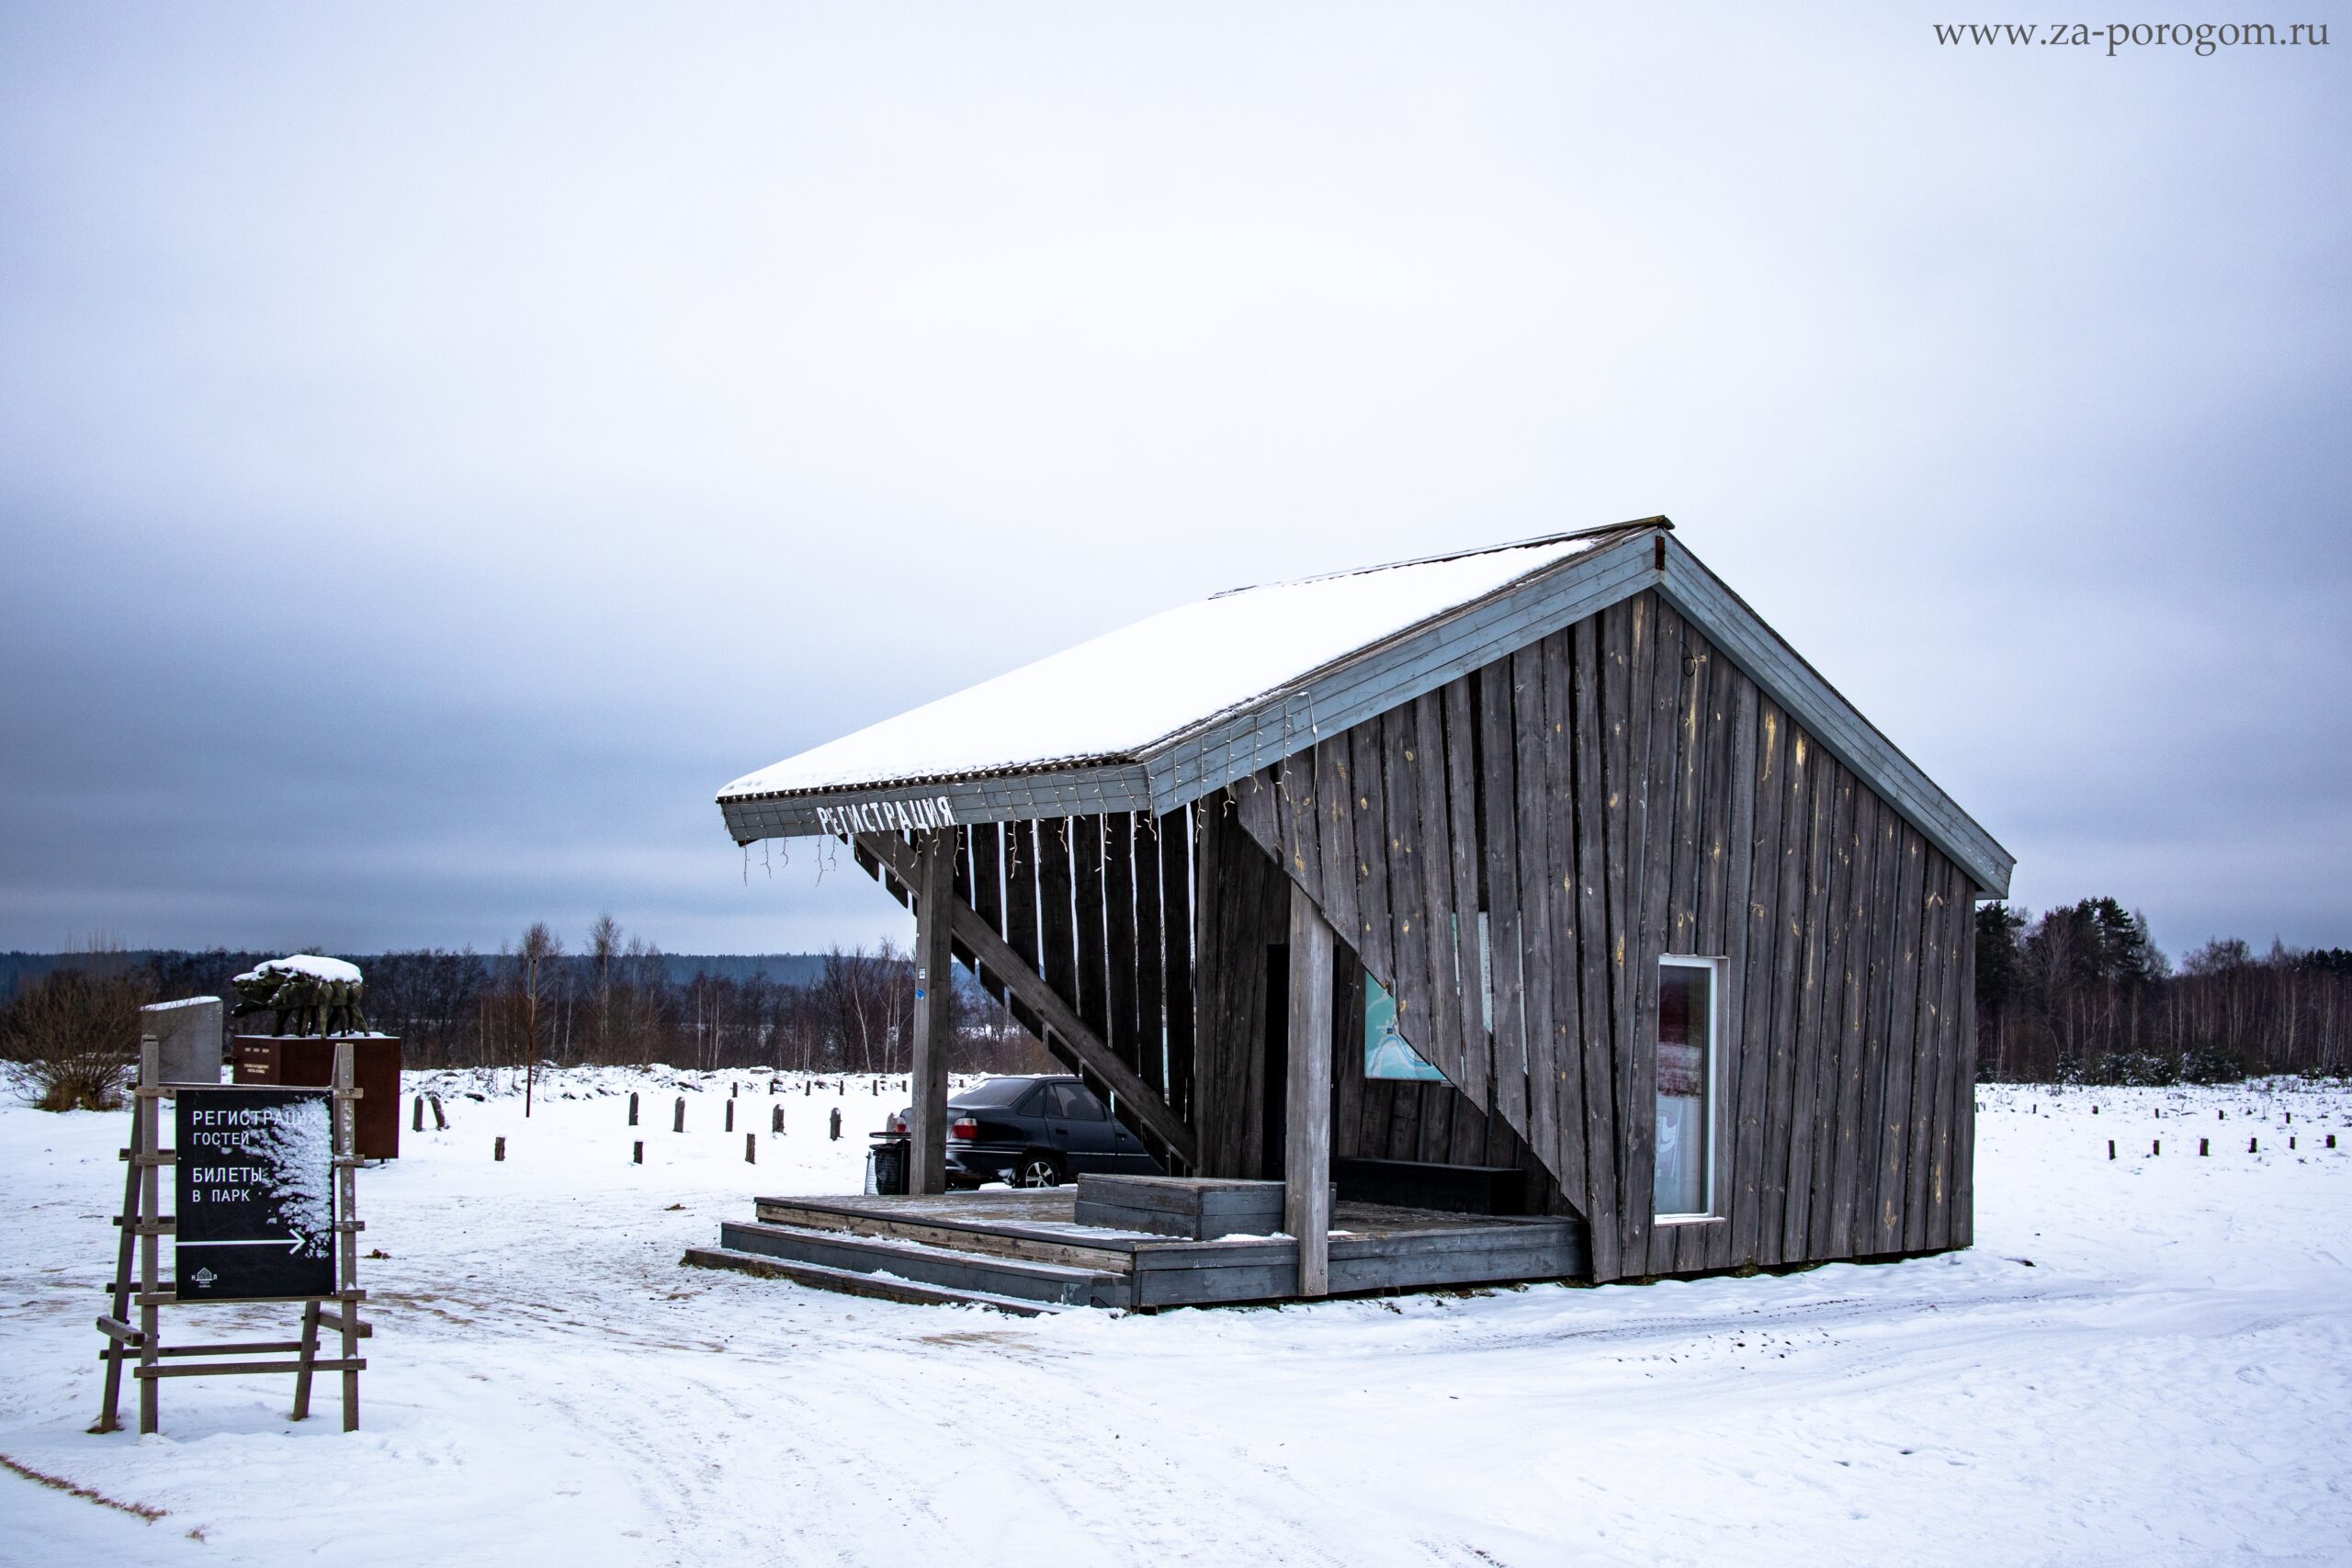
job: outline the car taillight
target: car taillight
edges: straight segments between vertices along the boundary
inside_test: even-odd
[[[948,1135],[952,1139],[961,1141],[975,1141],[978,1133],[978,1125],[976,1119],[967,1117],[956,1120],[950,1126]]]

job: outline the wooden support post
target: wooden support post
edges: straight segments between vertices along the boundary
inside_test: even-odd
[[[644,1144],[640,1139],[633,1142],[632,1164],[641,1165],[643,1161],[643,1153]]]
[[[505,1159],[506,1141],[504,1135],[497,1135],[494,1139],[493,1156],[494,1162],[502,1162]]]
[[[134,1098],[131,1140],[124,1154],[126,1165],[124,1199],[119,1213],[118,1259],[111,1284],[109,1318],[116,1323],[128,1325],[135,1242],[143,1225],[140,1209],[141,1155],[153,1152],[142,1144],[146,1100]],[[107,1359],[99,1420],[89,1429],[92,1434],[103,1434],[119,1429],[119,1401],[124,1348],[118,1343]],[[160,1041],[153,1037],[141,1038],[141,1084],[150,1044],[154,1045],[160,1067]]]
[[[356,1431],[359,1422],[359,1335],[357,1265],[358,1230],[356,1198],[356,1103],[361,1095],[356,1084],[356,1048],[346,1038],[334,1045],[332,1108],[337,1224],[335,1235],[340,1306],[343,1431]]]
[[[437,1093],[432,1093],[427,1096],[434,1113],[436,1131],[447,1131],[448,1127],[447,1120]]]
[[[632,1091],[628,1098],[628,1119],[627,1124],[630,1126],[638,1126],[639,1119],[639,1097],[638,1092]]]
[[[913,1037],[909,1193],[920,1196],[945,1191],[946,1057],[952,1029],[953,960],[951,953],[953,879],[957,838],[953,829],[926,833],[921,843],[917,868],[916,1003]]]
[[[734,1130],[734,1116],[735,1103],[731,1095],[725,1106],[723,1131],[731,1134]]]
[[[831,1141],[839,1141],[842,1134],[842,1110],[837,1106],[831,1110],[830,1117],[830,1137]]]
[[[159,1331],[160,1165],[154,1158],[160,1148],[160,1043],[154,1036],[141,1039],[138,1086],[136,1148],[141,1158],[137,1215],[141,1272],[140,1431],[142,1436],[157,1432],[159,1388],[154,1372],[160,1361]]]
[[[1328,1293],[1330,1201],[1334,932],[1306,890],[1291,885],[1285,1113],[1285,1227],[1298,1241],[1298,1294],[1315,1298]]]
[[[425,1106],[423,1096],[419,1095],[413,1098],[412,1133],[420,1134],[424,1131],[424,1123]]]
[[[785,1110],[780,1104],[774,1107],[772,1111],[772,1135],[782,1136],[785,1132]]]
[[[673,1110],[673,1133],[684,1133],[685,1124],[685,1102],[682,1095],[675,1099]]]
[[[745,1140],[745,1152],[744,1158],[746,1163],[756,1163],[756,1134],[748,1132],[744,1134]]]

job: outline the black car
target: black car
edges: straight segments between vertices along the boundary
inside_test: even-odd
[[[995,1077],[950,1099],[944,1173],[949,1188],[973,1188],[993,1180],[1030,1187],[1054,1187],[1086,1173],[1161,1175],[1164,1169],[1080,1078],[1069,1076]],[[889,1119],[889,1133],[903,1135],[912,1117],[910,1107]]]

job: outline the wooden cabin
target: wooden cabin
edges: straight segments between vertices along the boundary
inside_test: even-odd
[[[1182,1179],[1282,1182],[1284,1258],[1215,1300],[1454,1281],[1431,1257],[1487,1248],[1486,1277],[1638,1278],[1938,1251],[1972,1240],[1973,902],[2006,895],[2014,859],[1681,544],[1663,517],[1229,593],[1157,615],[741,778],[718,795],[734,840],[831,835],[915,911],[926,995],[917,1025],[911,1190],[885,1231],[910,1246],[953,1246],[957,1225],[1070,1241],[1067,1192],[1045,1226],[941,1193],[947,965],[966,964]],[[1041,1242],[992,1255],[1082,1268],[1124,1256],[1129,1291],[1070,1287],[1057,1299],[1147,1301],[1136,1247],[1077,1259]],[[1409,1233],[1417,1214],[1434,1241],[1374,1268],[1359,1242]],[[845,1233],[860,1226],[775,1199],[762,1219]]]

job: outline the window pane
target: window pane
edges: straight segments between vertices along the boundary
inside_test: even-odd
[[[1067,1120],[1096,1121],[1105,1119],[1106,1112],[1099,1100],[1082,1085],[1062,1084],[1054,1086],[1057,1106],[1056,1114]]]
[[[1712,1090],[1712,968],[1667,964],[1659,972],[1655,1208],[1658,1214],[1696,1214],[1710,1211],[1707,1180],[1709,1100]]]

